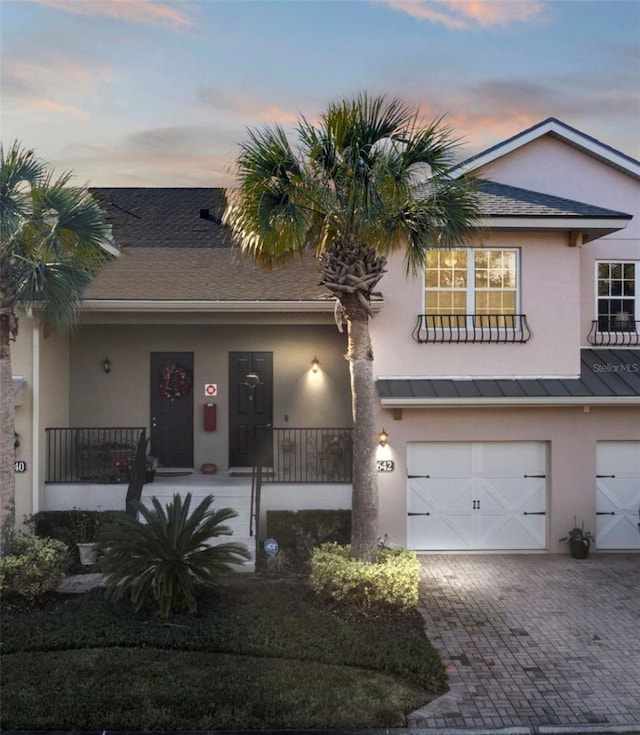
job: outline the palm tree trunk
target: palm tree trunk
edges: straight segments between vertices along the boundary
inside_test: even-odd
[[[375,458],[375,405],[373,371],[373,357],[369,329],[369,314],[356,298],[341,298],[347,320],[348,338],[348,357],[350,368],[353,425],[353,476],[351,557],[365,561],[372,561],[375,555],[378,535],[378,500],[377,477],[374,470]]]
[[[3,307],[0,311],[0,525],[1,541],[8,539],[13,531],[14,519],[15,483],[14,466],[15,451],[14,444],[15,437],[14,404],[10,343],[12,315],[10,309]]]

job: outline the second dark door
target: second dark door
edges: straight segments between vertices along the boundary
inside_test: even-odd
[[[271,427],[273,418],[273,357],[271,352],[230,352],[229,357],[230,411],[229,416],[229,467],[254,467],[258,458],[259,440],[265,434],[260,430]],[[269,462],[268,456],[264,461]]]

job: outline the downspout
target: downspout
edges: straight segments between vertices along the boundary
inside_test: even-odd
[[[32,456],[31,460],[32,472],[32,514],[39,512],[40,502],[40,384],[40,330],[39,326],[36,322],[33,326],[32,359]]]

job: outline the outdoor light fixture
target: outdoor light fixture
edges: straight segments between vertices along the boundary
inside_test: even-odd
[[[311,360],[312,371],[313,373],[317,373],[319,369],[319,361],[315,355],[312,361]]]
[[[111,371],[111,360],[107,357],[106,356],[102,363],[105,374],[109,374]]]
[[[379,435],[379,443],[382,447],[386,446],[387,442],[388,442],[389,434],[383,429]]]

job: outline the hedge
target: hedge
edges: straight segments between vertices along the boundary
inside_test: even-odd
[[[361,612],[366,613],[378,607],[389,608],[405,611],[415,607],[418,600],[419,564],[415,552],[400,548],[379,548],[377,560],[373,563],[361,561],[350,558],[350,546],[327,542],[314,551],[311,560],[311,584],[316,594],[328,601],[343,603]]]
[[[0,589],[3,595],[9,598],[14,597],[28,603],[33,602],[48,592],[54,590],[66,576],[68,560],[66,545],[61,541],[29,535],[18,535],[14,540],[8,552],[0,558]]]

